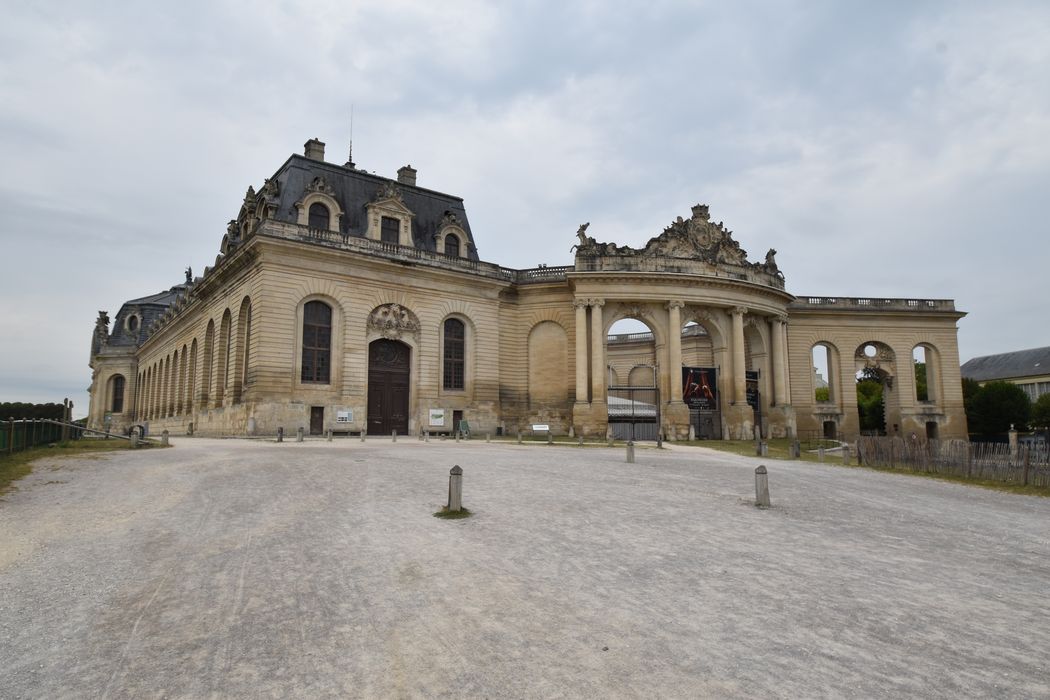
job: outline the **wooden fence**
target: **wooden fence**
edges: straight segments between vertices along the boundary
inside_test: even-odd
[[[885,467],[927,473],[1023,485],[1050,487],[1050,449],[1045,443],[1038,445],[1020,445],[1012,449],[1009,444],[995,443],[974,443],[964,440],[909,440],[893,437],[860,437],[857,442],[857,454],[862,465],[874,467]]]
[[[48,419],[28,419],[20,420],[10,419],[6,421],[0,421],[0,455],[11,454],[37,446],[72,439],[79,439],[83,434],[83,430],[78,426]]]

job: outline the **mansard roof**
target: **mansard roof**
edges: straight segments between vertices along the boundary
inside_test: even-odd
[[[455,217],[455,222],[468,236],[467,257],[475,262],[479,259],[462,198],[376,175],[348,165],[342,166],[295,154],[291,156],[260,190],[257,196],[266,197],[276,206],[271,215],[274,219],[288,223],[296,223],[298,219],[297,203],[310,191],[317,191],[316,178],[323,178],[324,192],[336,200],[343,212],[339,225],[341,234],[363,238],[368,227],[367,206],[393,192],[400,196],[402,202],[412,213],[412,235],[415,248],[437,252],[436,235],[446,221],[446,214]]]
[[[961,366],[961,373],[964,378],[983,381],[1041,376],[1050,374],[1050,347],[1037,348],[979,357],[971,359]]]
[[[180,284],[166,290],[125,302],[117,313],[107,341],[108,346],[138,346],[148,337],[149,327],[164,315],[168,308],[176,302],[178,298],[186,293],[188,285]],[[126,326],[126,319],[133,314],[139,316],[139,322],[134,331],[129,331]]]

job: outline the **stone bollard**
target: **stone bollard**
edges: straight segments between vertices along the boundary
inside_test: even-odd
[[[607,438],[607,446],[609,447],[613,447],[614,445],[614,440],[611,436]]]
[[[764,457],[768,457],[768,442],[762,441],[760,444],[760,452],[759,456]]]
[[[392,442],[395,443],[397,442],[397,432],[396,430],[392,430]]]
[[[366,439],[367,429],[368,428],[362,428],[361,432],[360,433],[360,442],[364,443]]]
[[[547,438],[547,444],[552,446],[553,442],[553,437],[552,433],[548,431]]]
[[[756,505],[760,507],[770,507],[770,501],[767,470],[764,465],[760,465],[755,471]]]
[[[842,447],[842,461],[843,465],[850,465],[851,461],[851,456],[850,447],[848,443],[844,443]]]
[[[139,442],[138,433],[133,429],[130,435],[130,448],[139,448]]]
[[[161,446],[169,446],[169,431],[166,429],[162,431],[161,438]]]
[[[818,461],[822,463],[823,462],[825,461],[825,449],[822,445],[818,449]]]
[[[193,436],[194,432],[194,426],[193,422],[189,422],[187,428],[187,435],[189,436]]]
[[[519,430],[517,433],[517,442],[519,445],[522,444],[522,432]]]
[[[662,448],[663,444],[662,433],[658,433],[656,439],[656,445],[658,449]]]
[[[800,441],[794,440],[791,448],[792,452],[791,457],[794,459],[799,459],[801,455]]]
[[[332,443],[333,439],[333,433],[332,429],[328,429],[327,434],[327,441]]]
[[[460,442],[460,431],[456,431],[455,436],[455,442],[458,443]]]
[[[690,441],[696,441],[695,426],[691,425],[689,426],[688,439]]]
[[[626,463],[635,463],[635,449],[633,441],[628,441],[626,445]]]
[[[490,434],[488,433],[486,433],[485,442],[488,443],[490,442]]]
[[[755,450],[756,456],[761,456],[762,446],[762,441],[758,440],[755,443]]]
[[[296,442],[303,442],[304,436],[304,429],[301,425],[297,430]]]
[[[575,435],[574,426],[570,425],[569,428],[568,433],[568,437],[571,438],[575,437]]]
[[[429,432],[430,431],[425,431],[424,434],[424,441],[425,443],[429,443],[429,437],[430,439]]]
[[[581,447],[583,446],[583,436],[581,435],[579,436],[578,437],[578,446]]]
[[[447,508],[447,512],[459,512],[462,508],[462,478],[463,470],[457,464],[450,470],[449,487],[449,494]]]
[[[278,427],[277,432],[277,442],[279,443],[283,442],[284,432],[284,431],[283,427]]]

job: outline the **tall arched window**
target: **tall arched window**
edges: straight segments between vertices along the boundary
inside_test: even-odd
[[[448,234],[445,238],[444,250],[446,255],[452,257],[460,257],[460,242],[458,237],[454,234]]]
[[[329,230],[330,214],[328,207],[321,203],[315,202],[309,206],[308,224],[310,228],[325,230]]]
[[[449,318],[444,322],[443,345],[443,358],[444,362],[443,383],[444,389],[464,389],[465,383],[465,327],[463,322],[454,318]]]
[[[321,301],[312,301],[304,304],[304,312],[302,346],[302,359],[301,382],[328,383],[330,375],[330,359],[332,308]]]
[[[122,413],[124,406],[125,383],[125,379],[123,375],[115,375],[112,379],[111,413]]]

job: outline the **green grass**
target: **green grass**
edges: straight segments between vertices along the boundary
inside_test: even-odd
[[[437,518],[446,519],[461,519],[469,517],[473,514],[467,508],[462,508],[456,512],[452,512],[448,511],[447,507],[443,507],[440,511],[434,513],[433,516]]]
[[[0,494],[4,493],[18,480],[32,472],[33,462],[45,458],[59,458],[73,456],[84,457],[112,451],[129,449],[129,442],[119,439],[101,440],[86,439],[74,441],[58,442],[52,443],[55,447],[41,446],[12,454],[0,453]]]
[[[740,455],[753,457],[757,456],[754,441],[704,440],[697,441],[684,441],[676,444],[683,444],[704,447]],[[768,459],[790,460],[790,447],[794,440],[786,438],[772,438],[766,440],[768,448]],[[812,442],[802,443],[801,461],[814,462],[819,462],[819,456],[816,450],[822,443],[827,450],[839,444],[832,441]],[[841,463],[841,452],[826,452],[824,463]]]

